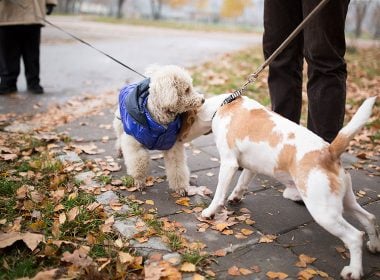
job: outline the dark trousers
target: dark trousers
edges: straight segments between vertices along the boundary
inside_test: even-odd
[[[24,63],[26,80],[28,86],[38,85],[40,81],[39,76],[40,68],[39,64],[40,48],[40,43],[41,25],[17,25],[13,26],[0,26],[0,71],[1,85],[8,86],[15,86],[17,82],[17,78],[20,72],[20,59],[22,58]]]
[[[345,109],[347,71],[344,57],[346,48],[344,30],[349,0],[334,0],[328,2],[322,10],[308,22],[305,28],[275,60],[269,65],[269,76],[268,81],[272,107],[274,111],[297,123],[300,121],[302,101],[302,81],[303,59],[305,58],[308,66],[307,73],[308,116],[307,125],[309,129],[330,143],[334,139],[343,124]],[[275,50],[311,11],[321,0],[265,0],[264,11],[264,27],[263,46],[265,59],[269,57]]]

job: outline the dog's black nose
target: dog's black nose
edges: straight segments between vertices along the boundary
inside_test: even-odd
[[[205,100],[203,97],[202,101],[202,105],[205,101]]]

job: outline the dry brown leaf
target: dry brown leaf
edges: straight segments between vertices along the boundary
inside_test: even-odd
[[[87,255],[87,251],[86,253],[85,250],[81,249],[78,249],[71,253],[67,251],[62,254],[62,256],[61,260],[65,262],[71,263],[79,267],[87,267],[93,265],[93,261],[92,258]]]
[[[41,234],[32,233],[28,232],[24,233],[14,232],[10,232],[8,233],[0,233],[0,248],[5,248],[12,245],[17,241],[22,240],[27,246],[30,250],[34,251],[37,247],[40,242],[45,242],[45,236]]]
[[[192,278],[192,280],[204,280],[207,279],[203,276],[197,273],[195,273]]]
[[[298,267],[304,268],[309,264],[313,263],[316,259],[316,258],[311,257],[304,254],[302,254],[298,256],[299,260],[295,265]]]
[[[216,251],[213,253],[214,256],[223,257],[227,255],[227,254],[226,250],[222,249],[220,249]]]
[[[194,264],[187,262],[186,262],[182,264],[180,268],[180,271],[187,272],[195,272],[196,270],[196,266]]]
[[[119,253],[118,251],[118,256],[120,263],[124,264],[125,263],[133,263],[135,259],[135,257],[134,257],[128,253],[127,253],[120,251]]]
[[[277,237],[275,235],[271,235],[267,234],[269,235],[264,235],[260,237],[259,242],[260,243],[272,243]]]
[[[241,233],[246,236],[248,236],[252,234],[253,232],[253,230],[245,229],[241,229]]]
[[[154,205],[155,204],[153,200],[147,200],[146,199],[145,204],[150,205]]]
[[[151,263],[149,264],[144,266],[144,270],[145,280],[158,280],[161,278],[162,272],[164,268],[159,266],[159,264],[157,263]]]
[[[270,271],[266,273],[266,276],[271,279],[281,279],[279,280],[285,279],[289,276],[288,275],[282,272],[274,272]]]
[[[237,276],[241,275],[241,274],[238,267],[237,266],[233,266],[228,269],[228,274],[232,276]]]
[[[307,269],[300,271],[297,275],[297,279],[302,280],[307,280],[312,279],[315,275],[319,274],[313,269]]]
[[[80,207],[76,206],[72,208],[72,210],[71,208],[67,214],[68,221],[72,221],[75,220],[75,219],[79,213],[79,208]]]
[[[56,279],[57,273],[58,275],[59,269],[57,268],[55,269],[53,269],[45,271],[38,272],[31,280],[51,280]]]
[[[241,274],[247,276],[245,275],[249,275],[253,273],[251,270],[244,268],[239,268],[239,271]]]

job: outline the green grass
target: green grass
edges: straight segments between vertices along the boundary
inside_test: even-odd
[[[11,247],[11,249],[0,249],[0,264],[1,262],[0,271],[0,279],[5,280],[12,279],[16,279],[24,277],[33,277],[40,268],[39,265],[38,260],[22,242],[18,242],[18,243]],[[6,269],[7,266],[10,269]]]
[[[252,32],[259,31],[254,27],[249,25],[237,24],[210,23],[192,22],[185,22],[170,20],[162,20],[140,19],[130,19],[122,18],[124,19],[119,19],[112,17],[91,17],[91,20],[107,23],[117,24],[121,24],[152,27],[159,28],[164,28],[186,30],[191,30],[211,32]]]
[[[207,259],[208,255],[202,254],[201,253],[199,250],[188,250],[181,254],[184,262],[189,262],[195,264],[193,265],[197,265],[201,263],[205,260]]]
[[[172,251],[177,251],[183,248],[183,244],[181,236],[174,232],[169,232],[165,234],[168,239],[168,244]]]

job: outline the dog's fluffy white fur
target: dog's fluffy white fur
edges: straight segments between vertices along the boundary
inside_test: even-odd
[[[286,198],[293,200],[303,200],[307,208],[317,223],[329,232],[342,240],[350,251],[351,260],[349,265],[342,270],[341,275],[344,279],[359,279],[363,275],[362,264],[362,240],[364,233],[358,230],[346,221],[342,215],[343,211],[353,214],[360,222],[368,234],[369,240],[366,245],[371,252],[380,252],[380,239],[375,216],[362,208],[356,200],[352,188],[350,174],[344,170],[340,161],[340,156],[345,150],[353,137],[368,120],[376,97],[368,98],[359,109],[352,119],[339,133],[335,140],[330,144],[308,130],[276,114],[253,100],[246,97],[241,97],[229,104],[220,107],[221,102],[229,95],[225,94],[207,99],[194,118],[193,126],[188,129],[187,136],[190,140],[212,129],[220,156],[221,164],[216,192],[212,201],[208,208],[204,209],[201,215],[206,218],[212,218],[219,208],[223,206],[231,179],[240,165],[244,169],[232,193],[228,198],[228,202],[235,203],[241,200],[251,181],[255,172],[262,173],[275,178],[282,182],[286,188],[282,195]]]
[[[202,105],[205,97],[194,90],[191,77],[185,69],[174,65],[159,66],[155,65],[148,68],[145,74],[150,77],[149,94],[147,105],[147,109],[156,122],[164,126],[170,123],[179,115],[185,112],[196,109]],[[127,170],[127,173],[133,177],[135,186],[141,189],[145,186],[145,182],[148,172],[150,159],[148,150],[133,137],[125,133],[120,118],[120,112],[118,108],[115,113],[115,117],[113,121],[113,126],[117,136],[116,145],[116,149],[122,153]],[[190,173],[186,163],[186,157],[183,142],[177,141],[172,148],[164,152],[166,172],[169,183],[169,187],[180,194],[184,194],[189,184],[190,177]]]

